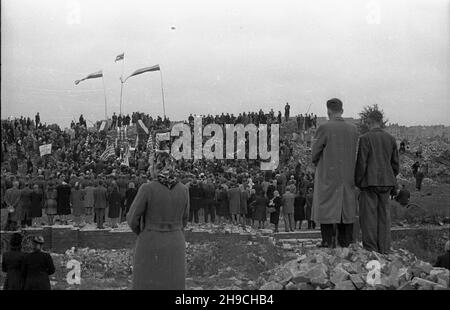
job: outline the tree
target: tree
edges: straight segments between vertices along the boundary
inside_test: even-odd
[[[359,113],[360,119],[359,124],[358,122],[358,127],[360,134],[363,134],[369,131],[369,129],[367,125],[367,119],[370,112],[374,111],[378,111],[383,115],[383,119],[381,127],[385,128],[388,121],[388,119],[384,119],[384,114],[383,110],[380,110],[377,104],[375,104],[371,106],[365,106],[361,112]]]

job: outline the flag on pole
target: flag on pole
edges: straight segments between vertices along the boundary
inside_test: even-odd
[[[85,79],[90,79],[103,77],[103,74],[101,69],[100,71],[93,73],[90,74],[84,78],[80,79],[82,80],[77,80],[75,81],[75,85],[77,85],[82,81],[87,80]]]
[[[107,147],[103,153],[100,157],[101,160],[106,160],[110,157],[115,155],[115,149],[113,144],[112,144],[108,146]]]
[[[147,67],[139,69],[134,72],[129,76],[125,79],[125,81],[129,78],[133,76],[141,74],[146,72],[159,71],[160,69],[159,63],[158,65],[150,66],[152,67]]]
[[[116,57],[115,62],[119,61],[124,59],[124,53],[120,54],[117,56]]]

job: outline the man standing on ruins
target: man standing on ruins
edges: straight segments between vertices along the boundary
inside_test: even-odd
[[[313,198],[312,219],[320,224],[322,236],[322,247],[334,247],[336,243],[334,225],[337,224],[338,242],[341,247],[348,247],[353,239],[353,224],[356,218],[357,201],[354,180],[354,175],[358,135],[356,126],[345,122],[342,116],[343,111],[342,102],[335,98],[327,101],[327,105],[329,121],[319,126],[315,134],[312,149],[312,162],[316,167]]]
[[[390,205],[389,198],[390,192],[396,185],[396,177],[399,172],[399,155],[395,138],[380,128],[383,121],[383,116],[381,112],[376,110],[369,113],[367,120],[369,131],[360,137],[355,173],[355,183],[361,190],[359,198],[359,214],[362,237],[363,247],[370,251],[375,251],[384,254],[388,252],[390,248]]]

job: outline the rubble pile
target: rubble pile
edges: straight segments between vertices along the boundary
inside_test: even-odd
[[[401,170],[401,174],[405,177],[412,178],[412,174],[411,167],[416,160],[415,156],[415,152],[418,148],[420,142],[422,146],[422,157],[421,161],[428,165],[428,182],[436,181],[446,183],[450,183],[450,145],[447,140],[440,138],[436,138],[432,139],[420,139],[410,142],[410,153],[400,156]]]
[[[132,259],[133,255],[132,250],[128,249],[112,250],[105,250],[85,248],[74,248],[68,250],[63,254],[51,253],[52,257],[64,268],[70,260],[74,259],[81,263],[82,275],[83,278],[107,278],[119,276],[128,276],[132,274]]]
[[[365,250],[359,245],[355,244],[347,248],[325,249],[316,248],[307,250],[296,258],[268,272],[267,279],[261,278],[257,281],[260,285],[259,290],[381,290],[447,290],[449,286],[449,269],[435,268],[430,264],[417,259],[414,255],[403,249],[393,251],[390,255],[383,255]],[[376,270],[369,270],[368,262],[375,260],[380,263],[379,281],[377,281]],[[371,284],[372,274],[375,274],[373,285]]]
[[[186,242],[186,256],[187,266],[186,264],[188,274],[198,276],[205,276],[217,273],[218,271],[218,265],[219,263],[218,258],[215,254],[217,251],[217,247],[215,244],[207,243],[203,243],[193,244]]]
[[[212,234],[246,234],[257,235],[270,234],[274,231],[271,229],[255,229],[251,226],[235,225],[228,223],[219,224],[207,223],[189,223],[185,230],[186,231],[199,233],[200,232]]]

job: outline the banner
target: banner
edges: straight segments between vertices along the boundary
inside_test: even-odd
[[[43,155],[51,154],[51,150],[52,144],[47,144],[39,146],[40,156],[45,156]]]
[[[138,123],[143,130],[144,130],[146,134],[149,134],[148,128],[146,127],[142,120],[141,121],[139,118]]]
[[[157,133],[156,136],[156,143],[159,143],[161,141],[170,141],[170,132],[167,132],[163,133]]]
[[[99,131],[103,131],[105,129],[106,125],[106,121],[102,121],[102,123],[101,123]]]

